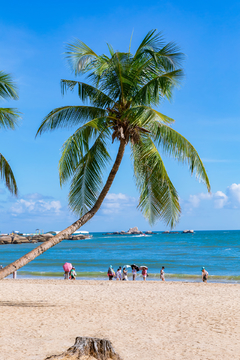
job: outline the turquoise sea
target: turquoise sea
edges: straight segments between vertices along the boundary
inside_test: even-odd
[[[107,271],[110,264],[116,270],[119,265],[130,265],[134,263],[140,266],[145,264],[149,269],[149,275],[148,280],[159,280],[160,267],[165,266],[166,280],[197,281],[201,281],[201,267],[204,266],[209,273],[209,281],[240,283],[240,231],[197,231],[193,234],[164,234],[160,232],[145,236],[133,235],[105,235],[101,233],[91,233],[92,239],[73,241],[64,241],[52,248],[18,271],[18,278],[42,277],[63,279],[62,265],[66,262],[71,262],[75,267],[79,279],[107,279]],[[39,244],[21,244],[17,245],[0,245],[0,264],[5,266],[28,252]],[[142,279],[139,271],[138,281]]]

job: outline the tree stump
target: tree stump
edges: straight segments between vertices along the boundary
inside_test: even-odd
[[[54,360],[52,359],[59,360],[69,360],[88,359],[107,360],[111,359],[116,360],[122,360],[120,356],[114,350],[110,341],[105,339],[96,338],[90,337],[76,337],[75,344],[71,347],[65,352],[59,355],[54,355],[46,358],[45,360]]]

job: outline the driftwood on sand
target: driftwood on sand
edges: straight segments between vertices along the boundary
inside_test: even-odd
[[[110,360],[110,359],[117,360],[122,360],[120,356],[114,350],[110,341],[105,339],[96,338],[90,337],[76,337],[75,344],[71,347],[65,352],[59,355],[54,355],[46,358],[45,360],[76,360],[81,359],[85,360],[85,359]]]

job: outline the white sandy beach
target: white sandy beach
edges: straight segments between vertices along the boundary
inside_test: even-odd
[[[2,280],[0,284],[0,303],[1,307],[0,318],[1,329],[0,350],[0,360],[43,360],[48,356],[61,353],[74,344],[76,336],[91,336],[107,338],[112,342],[114,348],[124,360],[170,360],[185,359],[198,360],[202,359],[217,360],[240,359],[240,285],[226,284],[214,284],[171,282],[130,282],[41,280]]]

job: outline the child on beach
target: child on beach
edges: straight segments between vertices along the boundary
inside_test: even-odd
[[[164,272],[165,267],[163,265],[162,268],[160,271],[160,279],[163,281],[165,281],[165,277]]]
[[[202,280],[203,282],[207,282],[208,277],[208,273],[205,268],[206,267],[202,267],[201,272],[202,270]]]
[[[76,274],[75,267],[72,267],[71,271],[70,272],[70,279],[72,280],[76,280],[77,272]]]

